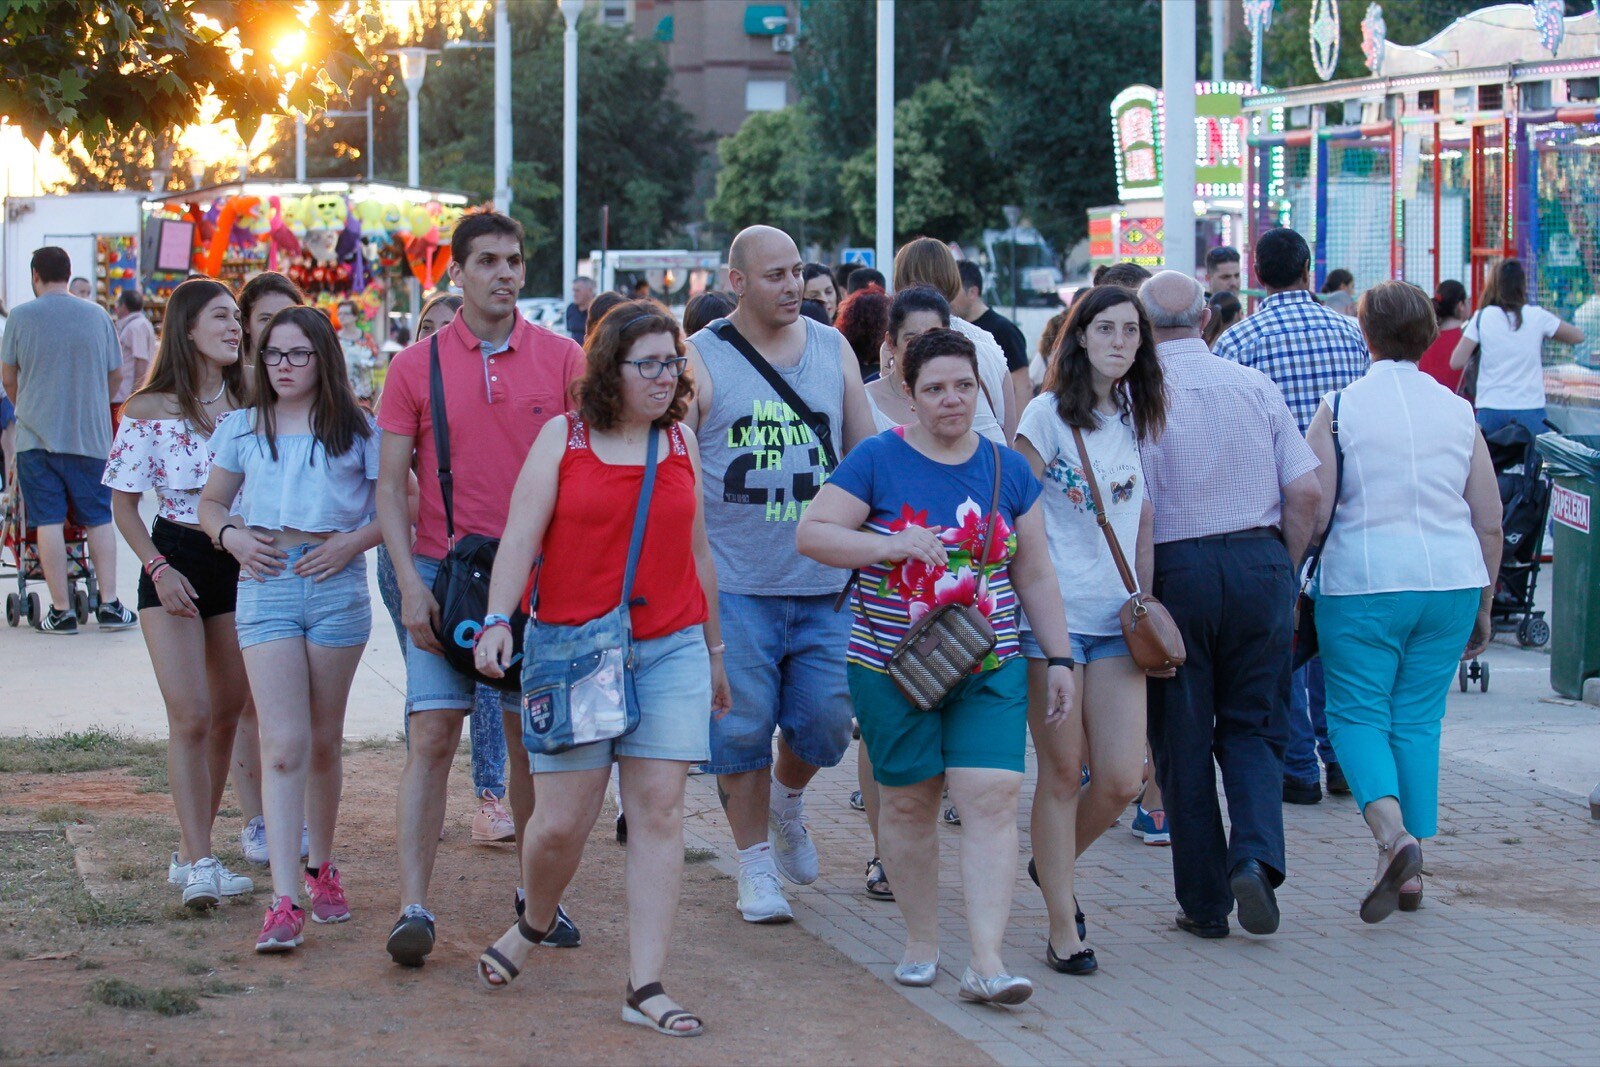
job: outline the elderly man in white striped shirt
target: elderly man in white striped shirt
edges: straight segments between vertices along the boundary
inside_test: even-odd
[[[1159,440],[1140,446],[1148,493],[1154,504],[1155,595],[1169,608],[1183,635],[1189,657],[1174,679],[1151,680],[1148,733],[1171,829],[1178,928],[1207,939],[1227,936],[1235,902],[1240,925],[1251,934],[1273,934],[1280,921],[1274,890],[1286,873],[1281,788],[1290,699],[1291,613],[1296,569],[1308,542],[1321,496],[1315,456],[1302,437],[1279,389],[1263,373],[1214,357],[1200,337],[1209,313],[1200,284],[1180,272],[1163,271],[1140,287],[1140,300],[1152,323],[1167,388],[1167,427]],[[1221,768],[1232,837],[1224,834],[1212,759]]]

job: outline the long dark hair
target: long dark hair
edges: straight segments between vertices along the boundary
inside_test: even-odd
[[[357,440],[367,439],[372,433],[367,416],[360,406],[350,385],[342,347],[327,315],[316,307],[292,306],[280,310],[269,322],[263,334],[263,348],[275,329],[282,325],[295,325],[310,341],[317,370],[316,396],[313,401],[309,420],[312,434],[328,457],[339,456],[349,451]],[[278,397],[267,363],[257,358],[255,374],[256,431],[264,436],[272,458],[277,461],[276,436],[276,405]]]
[[[1049,363],[1043,390],[1056,395],[1058,415],[1069,426],[1091,431],[1099,425],[1092,368],[1081,336],[1100,314],[1123,303],[1132,305],[1138,317],[1140,341],[1128,373],[1113,388],[1113,396],[1124,419],[1130,417],[1138,441],[1150,441],[1159,437],[1165,426],[1164,381],[1149,320],[1132,291],[1113,285],[1096,287],[1074,307],[1061,331],[1054,354]]]
[[[157,353],[143,383],[133,395],[148,393],[171,393],[183,418],[189,425],[209,437],[215,427],[198,394],[201,362],[207,358],[195,348],[189,334],[203,309],[220,296],[232,297],[232,291],[223,283],[209,278],[190,278],[175,288],[167,304]],[[241,359],[220,370],[228,393],[239,403],[249,394]]]
[[[289,299],[294,305],[304,305],[306,301],[303,293],[293,281],[281,273],[265,270],[251,278],[240,290],[237,297],[244,332],[241,347],[241,357],[248,357],[248,361],[253,362],[255,358],[250,329],[251,319],[255,304],[265,295],[277,294]]]
[[[1520,260],[1511,258],[1501,262],[1490,271],[1479,299],[1479,308],[1500,307],[1511,322],[1514,330],[1521,330],[1521,309],[1527,302],[1527,282],[1525,270]]]
[[[1243,310],[1241,302],[1233,293],[1224,290],[1213,294],[1208,302],[1212,314],[1203,332],[1203,339],[1208,347],[1212,347],[1223,332],[1239,321]]]

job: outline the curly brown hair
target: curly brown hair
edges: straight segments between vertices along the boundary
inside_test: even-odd
[[[604,431],[616,425],[622,414],[622,366],[635,342],[645,336],[664,333],[672,336],[675,354],[683,357],[685,348],[678,322],[670,310],[655,300],[642,299],[623,302],[610,309],[590,331],[585,342],[587,367],[585,376],[577,385],[578,413],[592,428]],[[666,429],[684,417],[694,388],[691,374],[685,365],[667,410],[653,425]]]

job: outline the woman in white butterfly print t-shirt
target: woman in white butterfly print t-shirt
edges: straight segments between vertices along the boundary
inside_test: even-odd
[[[1024,629],[1021,645],[1030,662],[1030,725],[1038,754],[1039,776],[1031,822],[1036,860],[1029,870],[1043,889],[1051,921],[1046,962],[1063,973],[1088,974],[1097,967],[1093,951],[1083,944],[1073,892],[1074,862],[1140,790],[1146,752],[1146,675],[1133,661],[1122,635],[1118,612],[1129,596],[1096,518],[1103,508],[1126,556],[1133,560],[1140,589],[1148,588],[1152,564],[1152,506],[1146,495],[1138,444],[1159,435],[1164,424],[1163,380],[1150,325],[1131,290],[1109,286],[1094,289],[1076,306],[1061,333],[1041,393],[1023,410],[1015,444],[1042,482],[1047,541],[1062,592],[1078,675],[1078,710],[1061,729],[1044,726],[1043,655]],[[1166,832],[1159,800],[1150,799],[1157,821],[1141,807],[1134,832],[1148,838]],[[1104,499],[1096,499],[1085,474],[1086,458]],[[1072,427],[1080,429],[1088,457],[1079,454]],[[1080,773],[1087,763],[1092,781],[1080,792]]]

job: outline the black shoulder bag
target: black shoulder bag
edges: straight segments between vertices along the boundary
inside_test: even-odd
[[[1339,430],[1339,411],[1342,394],[1341,390],[1333,398],[1331,430],[1336,456],[1336,484],[1333,505],[1328,522],[1308,559],[1304,577],[1295,605],[1294,631],[1292,639],[1292,668],[1297,671],[1318,654],[1318,640],[1314,616],[1315,602],[1308,592],[1318,572],[1323,551],[1335,517],[1342,488],[1344,459]]]
[[[437,335],[432,338],[430,357],[430,410],[441,495],[446,516],[448,549],[431,588],[439,607],[439,621],[434,631],[443,648],[443,656],[454,669],[476,681],[506,692],[521,692],[522,639],[528,622],[528,615],[519,608],[514,611],[511,623],[515,653],[512,663],[501,678],[490,678],[478,672],[474,659],[474,639],[480,631],[487,612],[489,585],[499,539],[471,533],[457,541],[453,521],[453,490],[448,423]]]
[[[1462,372],[1456,388],[1456,393],[1475,405],[1483,347],[1481,337],[1481,308],[1474,316],[1473,323],[1479,326],[1479,339]]]

